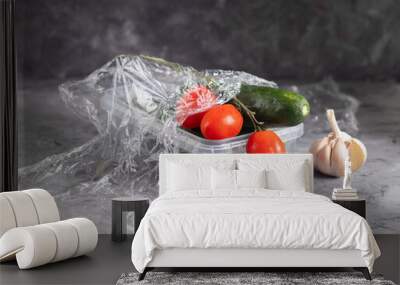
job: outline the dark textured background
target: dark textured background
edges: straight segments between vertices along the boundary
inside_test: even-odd
[[[363,0],[313,1],[308,0],[290,1],[193,0],[189,1],[167,0],[17,0],[17,13],[19,53],[23,54],[20,70],[26,77],[43,78],[65,78],[85,75],[109,60],[113,56],[121,53],[148,54],[201,68],[209,67],[243,70],[269,78],[285,78],[305,80],[317,80],[330,75],[337,79],[400,79],[400,1],[382,0]]]

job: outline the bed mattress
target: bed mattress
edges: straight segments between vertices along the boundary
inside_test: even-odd
[[[137,231],[132,244],[132,261],[138,272],[143,272],[144,268],[152,261],[156,250],[171,249],[272,249],[321,249],[344,250],[359,250],[366,266],[372,271],[374,260],[379,256],[380,252],[369,226],[365,219],[354,213],[334,203],[326,197],[311,193],[296,191],[283,191],[259,189],[242,189],[238,191],[222,191],[218,193],[210,193],[193,190],[167,193],[161,196],[152,203]]]

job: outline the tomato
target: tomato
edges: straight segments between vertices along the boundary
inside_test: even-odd
[[[217,98],[209,89],[204,86],[200,85],[199,86],[189,90],[183,95],[177,103],[177,120],[183,128],[191,129],[200,127],[201,121],[207,110],[216,104]],[[203,112],[195,112],[200,109]],[[191,113],[193,115],[186,116]]]
[[[192,129],[200,127],[200,124],[203,117],[207,111],[202,112],[196,113],[195,114],[188,116],[182,124],[182,127],[188,129]]]
[[[276,133],[270,130],[260,131],[255,132],[249,136],[246,148],[247,153],[286,153],[285,145],[280,138]]]
[[[208,139],[214,140],[223,139],[236,136],[240,133],[243,123],[243,118],[240,112],[233,105],[229,104],[225,104],[223,105],[219,105],[212,108],[208,111],[206,113],[201,121],[200,128],[203,136]]]

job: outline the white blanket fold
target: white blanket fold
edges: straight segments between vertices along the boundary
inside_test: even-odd
[[[372,271],[374,260],[379,257],[380,252],[369,226],[365,219],[354,213],[341,207],[323,196],[299,191],[278,191],[255,189],[250,189],[210,195],[196,191],[187,191],[167,193],[154,201],[142,221],[133,240],[132,249],[132,261],[137,270],[141,273],[152,258],[155,249],[175,248],[256,248],[325,249],[359,249],[367,267]]]

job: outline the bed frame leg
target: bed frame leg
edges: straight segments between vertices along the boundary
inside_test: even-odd
[[[366,280],[372,280],[371,276],[367,267],[358,267],[353,269],[356,269],[354,270],[360,271],[362,272]]]
[[[146,267],[143,272],[139,274],[138,281],[142,281],[145,277],[148,270]]]

